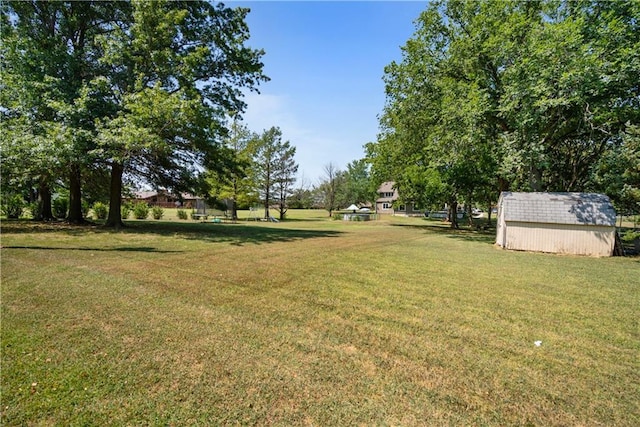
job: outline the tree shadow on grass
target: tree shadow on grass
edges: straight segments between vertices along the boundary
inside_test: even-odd
[[[13,246],[2,246],[1,249],[18,249],[41,250],[68,250],[77,251],[100,252],[136,252],[159,253],[178,253],[184,251],[165,250],[161,250],[151,247],[119,247],[107,248],[85,247],[61,247],[39,246],[25,246],[15,245]]]
[[[232,245],[257,244],[292,241],[304,239],[327,237],[335,237],[343,233],[338,231],[326,230],[304,230],[287,227],[284,223],[265,225],[261,225],[254,223],[219,224],[211,223],[143,221],[126,222],[124,228],[117,230],[96,225],[82,226],[76,226],[60,223],[41,223],[29,221],[18,221],[2,222],[2,234],[41,233],[61,233],[76,236],[80,236],[91,233],[95,235],[103,234],[106,236],[119,233],[166,236],[181,239],[220,243],[228,243]],[[151,251],[152,247],[146,250]]]
[[[448,226],[436,224],[424,224],[420,225],[410,224],[393,224],[394,226],[403,227],[409,227],[431,233],[433,233],[454,239],[490,244],[495,244],[495,229],[490,228],[485,230],[471,230],[467,228],[453,229]]]
[[[263,225],[252,223],[241,224],[189,223],[184,224],[167,222],[161,223],[140,222],[126,228],[128,233],[157,234],[167,236],[174,236],[189,240],[196,240],[220,243],[226,242],[232,245],[241,246],[245,244],[258,244],[284,242],[323,237],[335,237],[343,233],[337,231],[325,230],[304,230],[287,227],[286,223]]]

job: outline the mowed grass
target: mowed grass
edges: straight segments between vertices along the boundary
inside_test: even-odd
[[[388,218],[364,224],[325,220],[321,210],[318,215],[304,214],[304,220],[276,223],[203,224],[192,221],[176,222],[132,221],[129,228],[116,232],[97,227],[74,227],[6,221],[2,222],[2,398],[2,425],[558,425],[640,426],[640,267],[639,258],[590,258],[503,251],[494,247],[491,234],[453,232],[421,219]]]

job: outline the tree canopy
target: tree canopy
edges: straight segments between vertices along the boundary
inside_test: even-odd
[[[292,193],[298,166],[294,159],[296,148],[290,142],[282,140],[282,131],[277,127],[272,127],[259,135],[255,135],[249,145],[249,151],[252,155],[252,161],[250,175],[254,187],[258,192],[264,208],[264,218],[268,220],[271,216],[269,212],[272,203],[277,203],[280,219],[284,219],[287,209],[287,199]]]
[[[403,59],[385,67],[386,105],[380,120],[381,132],[377,142],[367,146],[368,159],[372,164],[372,173],[379,181],[394,180],[404,198],[421,204],[448,203],[453,209],[460,200],[471,204],[500,190],[579,191],[595,187],[594,170],[601,158],[619,149],[630,127],[640,119],[640,27],[640,2],[562,1],[523,2],[514,0],[470,2],[450,0],[432,2],[416,21],[416,31],[403,48]]]
[[[48,186],[59,184],[68,185],[70,193],[70,221],[81,221],[82,173],[93,168],[109,170],[111,175],[109,225],[121,226],[120,207],[123,177],[134,177],[153,186],[177,190],[192,188],[196,177],[204,168],[215,169],[226,163],[229,151],[222,148],[227,132],[227,118],[230,111],[240,113],[245,109],[241,89],[255,90],[266,78],[262,72],[262,51],[245,47],[250,32],[244,20],[249,9],[227,7],[220,3],[157,0],[124,2],[10,2],[2,4],[2,52],[7,65],[3,73],[4,86],[1,101],[2,126],[10,135],[2,139],[3,149],[29,140],[30,147],[44,145],[41,150],[63,167],[34,167],[33,172]],[[25,155],[34,149],[11,150],[16,156]],[[3,167],[3,174],[20,175],[14,168],[7,170]],[[64,169],[71,172],[67,180],[61,175]]]

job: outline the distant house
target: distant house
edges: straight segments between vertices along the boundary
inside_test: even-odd
[[[165,208],[174,208],[178,206],[176,202],[181,203],[182,207],[190,208],[195,207],[197,202],[200,198],[187,193],[183,193],[179,196],[163,190],[156,191],[137,191],[133,192],[133,196],[124,200],[135,203],[138,202],[144,202],[151,206],[157,206]]]
[[[498,216],[496,244],[506,249],[594,256],[611,256],[614,250],[616,230],[615,226],[616,214],[610,200],[606,195],[590,193],[538,193],[502,192],[498,202]]]
[[[407,216],[422,215],[421,211],[417,209],[413,203],[398,204],[394,209],[394,203],[399,200],[399,193],[395,186],[395,182],[383,182],[378,189],[378,197],[375,204],[376,213],[381,214],[387,214]]]

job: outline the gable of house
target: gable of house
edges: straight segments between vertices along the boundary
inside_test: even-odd
[[[393,202],[399,198],[398,190],[394,187],[396,182],[385,182],[380,185],[377,192],[379,196],[376,202]]]

